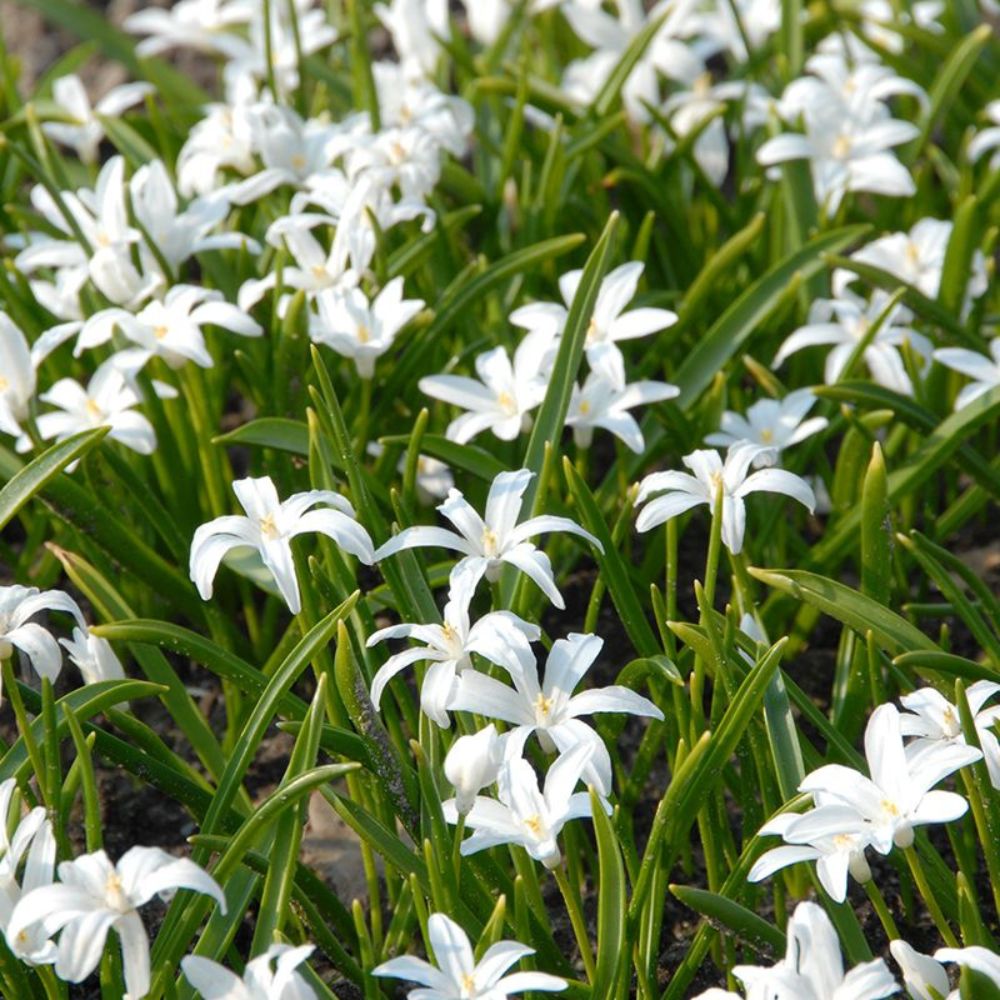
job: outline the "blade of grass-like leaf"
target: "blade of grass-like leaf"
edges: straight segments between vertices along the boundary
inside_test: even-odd
[[[560,341],[545,397],[536,415],[522,465],[536,474],[524,492],[522,509],[532,510],[537,492],[547,445],[557,448],[564,426],[572,391],[583,355],[587,332],[602,281],[609,267],[619,216],[615,211],[610,217],[600,238],[589,257],[572,301]]]
[[[498,473],[505,471],[506,466],[484,448],[468,444],[458,444],[440,435],[432,434],[424,434],[421,438],[421,452],[444,462],[454,469],[460,469],[476,476],[487,483],[491,483]],[[404,435],[394,435],[378,439],[384,446],[405,446],[409,444],[409,437]]]
[[[674,375],[673,381],[682,389],[676,403],[684,409],[689,409],[716,375],[735,354],[744,347],[749,338],[782,297],[794,275],[800,274],[805,281],[824,267],[823,254],[843,249],[861,238],[870,227],[862,225],[841,228],[821,235],[776,265],[741,294],[699,341]]]
[[[8,477],[0,493],[0,531],[4,528],[23,506],[42,490],[70,464],[80,458],[96,445],[109,431],[110,427],[101,427],[74,435],[62,442],[51,447],[27,464],[8,475],[9,468],[0,468],[0,472]]]
[[[882,648],[893,654],[914,650],[937,650],[936,644],[917,628],[888,608],[844,584],[804,570],[768,570],[750,567],[749,574],[766,585],[791,595],[815,607],[852,628],[862,637],[870,628]]]
[[[707,918],[715,924],[727,927],[743,942],[747,944],[770,962],[775,962],[784,956],[787,942],[785,934],[762,918],[739,903],[720,894],[690,886],[670,885],[669,889],[682,903]]]
[[[592,786],[589,791],[594,828],[598,851],[597,914],[597,942],[595,972],[591,995],[596,998],[612,998],[622,995],[616,986],[622,961],[629,950],[626,940],[626,877],[620,849],[614,828],[596,792]]]
[[[307,425],[303,422],[284,418],[264,417],[252,420],[231,431],[213,438],[211,443],[220,445],[241,444],[272,448],[301,456],[307,457],[309,452],[309,438]]]

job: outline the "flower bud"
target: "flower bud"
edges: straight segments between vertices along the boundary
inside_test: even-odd
[[[446,777],[456,790],[456,808],[461,816],[469,812],[479,791],[496,780],[503,757],[503,740],[497,733],[494,725],[490,724],[475,735],[461,737],[454,742],[445,759],[444,768]]]

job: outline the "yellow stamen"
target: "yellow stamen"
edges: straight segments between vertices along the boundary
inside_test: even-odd
[[[262,535],[272,539],[277,537],[279,533],[273,513],[269,513],[259,520],[259,529]]]
[[[163,325],[159,325],[154,328],[154,335],[158,340],[162,340],[168,335],[168,330],[167,326]]]
[[[760,432],[760,438],[762,443],[767,444],[772,443],[775,434],[771,428],[763,428]]]
[[[87,399],[85,406],[86,411],[90,417],[97,419],[101,418],[103,414],[100,408],[93,399]]]
[[[831,152],[833,156],[838,159],[845,159],[850,155],[852,148],[852,141],[850,135],[840,134],[835,140],[832,146]]]

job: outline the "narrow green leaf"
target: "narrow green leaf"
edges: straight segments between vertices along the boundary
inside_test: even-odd
[[[786,937],[784,933],[739,903],[722,895],[691,886],[669,885],[670,891],[684,904],[707,918],[716,925],[721,924],[735,933],[741,942],[747,944],[772,963],[784,956],[786,948]]]
[[[596,998],[612,998],[622,995],[616,988],[621,963],[628,950],[626,939],[626,876],[617,837],[611,821],[605,812],[602,800],[592,786],[589,791],[594,829],[598,851],[597,917],[597,940],[595,974],[592,986],[592,996]]]

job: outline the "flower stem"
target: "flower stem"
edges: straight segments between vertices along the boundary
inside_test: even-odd
[[[713,607],[721,548],[723,497],[723,491],[720,485],[714,501],[708,550],[706,560],[704,590],[707,604]]]
[[[455,882],[457,887],[460,887],[461,865],[461,855],[460,850],[465,828],[466,816],[460,813],[455,827],[452,854],[452,863],[455,874]]]
[[[882,893],[872,878],[864,883],[865,890],[889,939],[894,940],[899,939],[900,934]]]
[[[579,895],[570,884],[564,869],[561,864],[552,869],[554,876],[563,896],[581,955],[588,980],[592,983],[595,977],[596,968]]]
[[[957,939],[952,931],[928,882],[921,862],[915,848],[911,846],[904,849],[904,853],[919,891],[940,933],[948,946],[954,948],[959,946]]]

